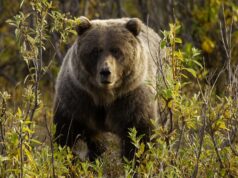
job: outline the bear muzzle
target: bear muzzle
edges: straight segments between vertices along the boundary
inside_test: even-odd
[[[115,73],[116,73],[115,59],[111,58],[113,57],[109,55],[110,56],[103,56],[99,62],[98,61],[97,68],[97,82],[99,86],[100,87],[105,89],[109,89],[113,88],[116,81],[116,77]]]
[[[112,82],[110,81],[111,75],[111,70],[110,72],[109,68],[103,68],[100,72],[100,77],[101,83],[105,84],[109,84]]]
[[[111,68],[105,67],[107,68],[103,68],[100,70],[97,78],[99,86],[103,88],[108,89],[112,88],[115,82],[114,83],[113,75],[110,69]]]

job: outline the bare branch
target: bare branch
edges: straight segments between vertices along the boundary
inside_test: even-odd
[[[51,131],[51,130],[48,126],[47,118],[46,113],[45,111],[44,113],[45,127],[46,127],[47,133],[49,137],[50,142],[51,156],[52,171],[52,177],[55,178],[56,178],[55,169],[54,152],[53,137]]]
[[[203,122],[202,127],[199,132],[198,138],[200,138],[199,142],[199,146],[198,151],[196,156],[197,160],[193,173],[191,177],[192,178],[196,178],[197,176],[199,167],[198,166],[200,159],[200,157],[202,150],[204,139],[205,134],[205,130],[207,123],[206,125],[207,121],[206,110],[207,110],[208,104],[204,104],[202,110],[202,114]]]

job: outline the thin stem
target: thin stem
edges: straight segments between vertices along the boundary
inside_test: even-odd
[[[175,161],[177,159],[179,151],[181,145],[184,132],[185,128],[185,122],[183,121],[182,123],[182,127],[179,138],[179,142],[177,147],[175,157]]]
[[[5,138],[5,133],[4,128],[3,121],[6,111],[6,103],[4,99],[3,98],[2,105],[2,111],[0,117],[1,121],[0,119],[0,125],[1,139],[1,143],[2,147],[1,150],[1,154],[4,155],[5,151],[5,146],[4,142]]]
[[[214,132],[212,130],[210,134],[212,140],[215,151],[220,165],[221,170],[223,167],[224,169],[224,165],[221,158],[220,153],[219,153],[217,144],[214,136]]]
[[[23,145],[22,130],[22,122],[20,122],[20,131],[19,135],[20,145],[19,144],[20,148],[20,178],[23,178]]]
[[[199,167],[198,165],[200,160],[200,157],[202,150],[204,140],[205,132],[206,124],[207,120],[206,122],[207,119],[206,116],[207,104],[204,104],[202,112],[203,124],[203,125],[200,132],[199,137],[200,138],[199,142],[199,146],[197,155],[197,159],[195,167],[192,175],[191,178],[196,178],[198,173]]]
[[[50,139],[50,144],[51,154],[51,158],[52,170],[52,174],[53,178],[56,178],[55,172],[55,168],[54,164],[55,166],[54,161],[54,152],[53,139],[52,134],[48,126],[46,117],[46,113],[45,112],[44,116],[46,127],[48,135]]]
[[[43,57],[42,59],[43,53],[42,46],[42,39],[43,23],[44,17],[42,17],[42,13],[41,13],[35,18],[37,18],[37,22],[40,21],[39,27],[39,56],[36,56],[35,59],[36,60],[35,71],[34,93],[34,105],[32,109],[32,111],[30,117],[30,121],[32,121],[34,116],[34,114],[38,106],[38,96],[39,82],[41,77],[42,63]],[[40,20],[39,19],[40,17]]]

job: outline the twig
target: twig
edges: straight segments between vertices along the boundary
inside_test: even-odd
[[[220,154],[218,150],[218,148],[214,135],[214,130],[213,132],[211,125],[213,124],[209,124],[210,126],[210,130],[211,128],[210,134],[213,144],[217,157],[220,165],[221,170],[223,167],[224,169],[224,165],[221,158]]]
[[[23,163],[24,165],[23,160],[23,145],[22,130],[22,123],[20,120],[20,130],[19,134],[20,146],[19,144],[20,148],[20,178],[23,178],[23,172],[24,174],[23,169]]]
[[[70,122],[67,135],[66,140],[66,146],[68,144],[69,136],[70,136],[70,132],[74,118],[73,116],[70,121]]]
[[[6,108],[7,110],[6,106],[6,102],[3,97],[1,112],[0,119],[1,119],[0,122],[0,127],[1,137],[0,144],[2,145],[2,149],[0,146],[1,150],[1,155],[5,155],[5,151],[6,147],[4,143],[5,139],[5,132],[3,122],[4,116],[6,116]]]
[[[185,121],[182,121],[182,128],[180,133],[178,146],[177,146],[175,154],[175,161],[177,159],[179,151],[181,145],[184,132],[185,128]]]
[[[38,92],[40,77],[41,79],[42,63],[43,58],[42,55],[43,52],[42,47],[42,42],[43,38],[42,38],[44,18],[42,15],[42,13],[38,14],[37,12],[36,20],[37,22],[40,21],[39,29],[39,42],[40,40],[39,49],[39,56],[35,56],[35,60],[34,58],[33,62],[35,69],[35,73],[34,90],[34,105],[32,109],[32,111],[30,117],[30,121],[32,121],[34,116],[34,114],[36,110],[38,107]],[[40,20],[39,19],[40,17]]]
[[[115,1],[117,8],[117,16],[118,18],[122,17],[122,13],[121,0],[117,0]]]
[[[167,89],[169,88],[167,83],[165,77],[163,66],[163,61],[162,61],[163,56],[161,54],[160,42],[161,43],[160,41],[159,43],[157,56],[154,57],[152,53],[151,48],[149,37],[149,27],[148,29],[149,23],[149,16],[148,14],[146,23],[147,29],[146,31],[148,47],[150,55],[154,62],[157,68],[157,76],[159,76],[159,71],[161,75],[164,83]],[[156,91],[158,91],[158,88],[157,87],[161,84],[158,84],[158,80],[156,78]]]
[[[236,150],[235,149],[232,144],[230,137],[229,130],[228,132],[228,139],[229,145],[233,154],[236,156],[238,156],[238,151]],[[237,131],[237,130],[236,129],[236,131]]]
[[[148,10],[148,6],[147,1],[142,0],[138,0],[138,4],[141,12],[142,14],[142,18],[144,22],[147,20]]]
[[[204,104],[203,107],[202,112],[203,124],[199,134],[199,138],[200,138],[199,142],[199,146],[197,156],[196,155],[197,159],[196,164],[192,175],[191,178],[196,178],[198,173],[199,166],[198,165],[200,160],[200,156],[202,151],[203,143],[205,134],[205,130],[207,123],[206,125],[207,119],[206,112],[207,108],[207,104]]]
[[[55,171],[54,156],[54,152],[53,139],[52,134],[48,126],[47,121],[47,117],[45,112],[44,114],[44,118],[45,122],[46,126],[45,124],[47,131],[47,133],[50,139],[50,143],[51,153],[51,158],[52,170],[52,174],[53,178],[56,178]]]
[[[53,38],[55,42],[55,47],[51,41],[50,39],[49,42],[51,44],[55,51],[58,58],[59,63],[62,64],[63,60],[64,57],[59,49],[60,49],[60,43],[57,36],[55,32],[53,34]]]
[[[83,3],[83,15],[87,16],[88,14],[88,0],[84,0]]]

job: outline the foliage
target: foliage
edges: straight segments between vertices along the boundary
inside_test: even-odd
[[[80,176],[86,174],[88,169],[92,169],[92,175],[101,175],[100,167],[100,163],[97,161],[95,165],[88,163],[79,163],[81,167],[76,167],[73,164],[73,156],[71,150],[65,147],[63,148],[59,147],[53,143],[53,131],[52,124],[48,125],[47,117],[51,117],[50,112],[44,109],[44,103],[41,102],[40,98],[39,83],[42,77],[47,70],[49,66],[44,66],[42,56],[48,37],[49,31],[59,30],[63,41],[68,34],[74,32],[72,29],[74,25],[78,23],[77,19],[71,20],[68,22],[64,15],[52,10],[52,2],[36,0],[30,3],[32,12],[25,14],[21,12],[12,19],[7,22],[16,27],[15,34],[19,44],[21,54],[29,69],[29,73],[24,80],[25,90],[21,97],[22,102],[16,110],[13,108],[8,108],[8,101],[12,97],[6,92],[1,92],[1,99],[1,157],[0,161],[1,167],[1,177],[33,177],[37,176],[44,177],[54,177],[60,175],[69,176],[73,174]],[[47,145],[45,142],[40,142],[35,135],[36,129],[36,122],[33,118],[42,112],[45,123],[46,131],[50,140],[50,144]],[[54,28],[49,29],[47,20],[50,16],[54,23]],[[63,30],[61,27],[57,26],[59,24],[59,20],[64,20],[64,23],[69,27]],[[32,28],[30,24],[32,19],[34,23]]]
[[[170,24],[170,31],[163,31],[164,37],[160,45],[163,47],[165,42],[169,46],[166,58],[171,60],[171,69],[170,73],[173,73],[173,80],[168,81],[164,90],[158,89],[158,95],[159,103],[165,103],[160,105],[160,124],[154,123],[157,127],[152,138],[156,138],[156,142],[146,143],[149,148],[143,155],[145,146],[144,143],[140,143],[141,137],[136,137],[136,131],[133,129],[131,130],[130,137],[137,149],[136,155],[133,161],[126,164],[126,171],[130,178],[137,173],[143,177],[197,177],[198,175],[202,177],[236,177],[238,172],[236,171],[238,158],[237,151],[237,142],[235,137],[237,130],[237,100],[230,95],[237,93],[237,88],[228,95],[223,97],[213,96],[213,90],[214,86],[206,85],[201,87],[199,76],[200,70],[204,70],[199,62],[199,53],[196,49],[192,48],[189,54],[187,49],[181,50],[175,47],[182,42],[175,34],[181,26]],[[192,85],[197,84],[200,88],[191,94],[186,92],[188,85]],[[187,82],[188,76],[196,78],[196,81]]]
[[[150,142],[146,143],[142,142],[143,135],[138,135],[135,129],[131,128],[128,135],[136,148],[136,154],[132,161],[124,160],[123,165],[117,164],[104,155],[101,159],[94,162],[82,161],[67,147],[61,147],[54,143],[53,133],[55,129],[51,120],[52,90],[54,75],[58,69],[55,58],[60,58],[66,42],[70,42],[76,33],[74,29],[81,22],[72,15],[58,11],[60,4],[54,1],[42,0],[23,1],[19,3],[14,1],[19,6],[13,11],[20,11],[7,22],[13,26],[6,25],[2,27],[0,22],[0,32],[6,36],[0,44],[0,58],[0,76],[3,68],[22,58],[25,64],[16,65],[23,74],[18,74],[23,82],[22,76],[26,76],[23,83],[16,84],[17,79],[12,80],[8,75],[4,78],[14,84],[13,88],[3,85],[5,80],[1,80],[0,99],[0,177],[104,177],[112,175],[116,177],[122,176],[129,177],[137,176],[142,177],[238,177],[238,141],[237,137],[238,129],[238,107],[237,99],[238,93],[236,63],[237,51],[237,31],[238,7],[232,0],[226,1],[211,0],[202,2],[196,1],[191,9],[189,25],[177,14],[178,18],[172,23],[168,23],[168,30],[161,31],[162,37],[159,53],[164,53],[163,60],[167,65],[162,67],[160,62],[156,63],[158,69],[157,93],[156,97],[159,102],[159,122],[153,122],[156,128]],[[92,17],[97,17],[103,14],[99,8],[96,14],[91,13],[99,7],[106,8],[107,6],[115,8],[115,3],[112,7],[104,1],[92,1],[88,5],[88,10],[85,14]],[[224,72],[227,76],[226,88],[223,84],[223,95],[217,95],[216,85]],[[216,61],[224,60],[226,65],[217,68],[215,72],[207,66],[211,58]],[[123,1],[126,10],[138,16],[140,11],[133,6],[133,0],[128,3]],[[194,36],[194,42],[184,38],[188,28]],[[17,44],[12,34],[7,32],[14,28],[17,39]],[[86,7],[88,1],[80,1],[80,6]],[[145,9],[151,7],[155,1],[149,1]],[[0,18],[9,17],[9,13],[5,12]],[[123,13],[124,9],[119,9],[118,14]],[[3,7],[10,5],[4,1]],[[186,6],[191,6],[189,1]],[[2,47],[3,43],[8,48]],[[69,1],[70,5],[74,1]],[[53,49],[53,53],[48,49]],[[11,69],[9,73],[14,73]],[[111,171],[108,167],[112,167]]]

